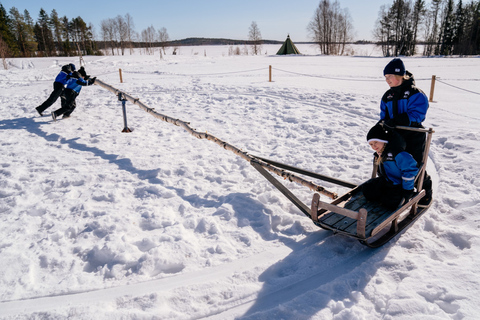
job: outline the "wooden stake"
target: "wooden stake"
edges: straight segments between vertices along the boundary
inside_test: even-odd
[[[273,66],[269,65],[269,82],[272,82],[272,67]]]
[[[123,83],[122,73],[122,69],[121,68],[119,69],[120,83]]]
[[[432,75],[431,84],[431,88],[430,93],[429,102],[433,102],[434,90],[435,86],[436,76],[434,75]]]

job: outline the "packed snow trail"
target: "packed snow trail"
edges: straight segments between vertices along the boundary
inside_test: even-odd
[[[211,290],[223,284],[227,284],[238,275],[252,272],[259,275],[259,280],[264,283],[263,289],[257,293],[253,292],[222,304],[210,309],[207,314],[197,313],[192,319],[206,319],[263,318],[262,313],[267,312],[279,305],[299,299],[309,299],[312,289],[316,294],[331,295],[329,287],[345,274],[362,272],[362,264],[375,256],[375,260],[379,259],[378,251],[367,248],[358,251],[352,256],[345,255],[340,259],[331,256],[331,261],[320,261],[292,279],[271,284],[272,277],[285,261],[296,259],[312,251],[318,251],[318,244],[327,241],[340,241],[331,238],[337,237],[326,231],[317,234],[312,234],[303,241],[297,243],[286,239],[285,246],[271,247],[266,251],[214,267],[208,267],[198,271],[184,273],[159,279],[121,286],[89,291],[31,298],[0,303],[0,317],[8,317],[24,314],[41,314],[51,312],[63,314],[94,305],[109,305],[124,299],[130,300],[153,295],[159,297],[178,290],[198,291],[203,286]]]
[[[182,287],[193,286],[204,283],[215,282],[222,278],[231,277],[233,274],[242,272],[256,266],[261,267],[269,266],[276,261],[288,255],[291,251],[288,247],[279,247],[242,259],[237,260],[227,264],[203,269],[198,271],[186,273],[160,279],[137,283],[123,286],[83,292],[32,298],[13,301],[0,302],[0,316],[6,317],[21,314],[38,313],[65,308],[69,308],[85,306],[101,302],[112,302],[121,297],[126,296],[138,297],[155,293],[160,294],[163,292],[172,291]]]

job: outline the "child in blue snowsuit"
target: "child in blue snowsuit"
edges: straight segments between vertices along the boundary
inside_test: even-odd
[[[419,128],[423,128],[422,123],[425,119],[429,104],[428,99],[424,92],[416,87],[413,75],[407,71],[402,60],[396,57],[386,65],[383,71],[386,81],[390,88],[386,91],[381,100],[380,107],[380,121],[383,121],[387,127],[392,128],[396,126],[402,126]],[[398,132],[404,139],[406,143],[405,151],[411,154],[415,160],[419,165],[423,163],[423,159],[426,140],[426,134],[423,132],[419,132],[403,130],[398,130]],[[432,182],[429,175],[425,174],[423,186],[426,192],[425,197],[421,199],[419,205],[429,205],[432,198]]]
[[[367,141],[374,151],[374,160],[379,164],[378,169],[378,177],[369,180],[363,184],[362,189],[365,198],[370,201],[378,201],[386,207],[390,209],[395,209],[401,204],[405,203],[413,196],[415,179],[418,172],[417,163],[411,155],[405,151],[405,142],[401,136],[393,130],[386,131],[380,124],[376,124],[367,134]]]
[[[85,68],[81,67],[78,72],[74,72],[71,78],[67,81],[65,91],[65,102],[59,110],[52,112],[52,117],[55,122],[58,117],[63,114],[63,118],[68,118],[73,111],[76,107],[76,99],[79,94],[81,90],[82,86],[88,86],[94,84],[96,77],[92,78],[86,74]]]
[[[36,107],[37,112],[42,116],[44,115],[42,113],[54,103],[60,96],[63,104],[65,99],[64,92],[64,88],[68,80],[72,74],[76,69],[74,64],[69,64],[63,66],[60,72],[55,79],[53,86],[54,89],[47,100],[40,105],[41,106]]]

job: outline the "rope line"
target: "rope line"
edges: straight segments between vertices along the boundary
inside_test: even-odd
[[[259,68],[257,69],[253,69],[247,70],[226,72],[216,73],[194,74],[178,74],[174,73],[144,72],[127,71],[123,71],[124,73],[135,74],[141,74],[165,76],[184,76],[188,77],[209,76],[216,76],[233,74],[248,73],[263,71],[267,68]],[[350,78],[332,77],[319,75],[315,75],[296,72],[275,68],[271,68],[274,70],[286,73],[291,74],[308,77],[324,79],[344,81],[376,82],[383,82],[385,79],[366,79]],[[438,76],[435,81],[437,81],[451,87],[467,92],[478,95],[480,95],[480,93],[453,85],[441,80]],[[33,81],[31,80],[2,79],[0,79],[0,82],[16,82],[25,83]],[[110,72],[106,72],[97,76],[102,76],[117,73],[114,71]],[[474,81],[480,81],[480,79],[457,79],[455,80]],[[431,79],[425,78],[417,78],[416,81],[426,81]],[[46,82],[52,80],[45,80],[35,80],[35,82]]]
[[[225,72],[217,73],[197,74],[187,74],[167,73],[155,73],[159,75],[176,76],[208,76],[225,75],[232,74],[247,73],[261,71],[263,71],[267,68],[260,68],[258,69],[247,70],[239,71]],[[137,74],[151,74],[153,73],[141,72],[124,71],[124,73]]]
[[[382,79],[362,79],[346,78],[342,78],[332,77],[317,75],[312,75],[301,73],[284,70],[276,68],[271,68],[274,70],[275,70],[287,73],[292,74],[309,77],[319,78],[335,80],[355,81],[385,81]]]
[[[464,89],[457,86],[452,85],[440,80],[437,77],[436,79],[437,81],[451,87],[464,91],[475,94],[480,95],[480,93],[479,92],[475,92],[470,90]]]

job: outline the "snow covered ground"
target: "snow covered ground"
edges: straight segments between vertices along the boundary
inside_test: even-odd
[[[480,57],[454,58],[403,58],[408,69],[414,73],[419,87],[429,94],[431,75],[439,77],[425,125],[435,129],[428,171],[434,178],[434,203],[427,213],[408,230],[379,249],[370,249],[353,240],[317,227],[243,159],[209,141],[196,139],[181,128],[157,119],[127,102],[128,125],[134,132],[123,133],[122,105],[114,94],[98,86],[83,87],[72,118],[53,122],[50,116],[39,117],[34,108],[47,98],[60,65],[80,62],[77,58],[8,59],[9,70],[0,70],[0,256],[0,319],[475,319],[479,315],[480,173],[478,169],[480,140]],[[274,56],[278,46],[265,46],[263,56],[229,56],[229,47],[180,47],[178,55],[149,55],[84,57],[88,73],[115,87],[134,96],[158,112],[189,122],[196,130],[205,131],[250,153],[355,183],[367,180],[371,172],[371,152],[364,139],[366,132],[378,120],[379,100],[387,87],[381,72],[390,58],[380,57],[373,47],[364,46],[348,57],[320,56],[310,45],[298,45],[303,56]],[[287,187],[309,206],[313,192],[297,184],[286,182]],[[346,192],[341,187],[317,181],[331,191]],[[273,66],[272,82],[268,82],[268,66]],[[118,80],[121,67],[124,83]],[[58,101],[48,112],[60,107]]]

